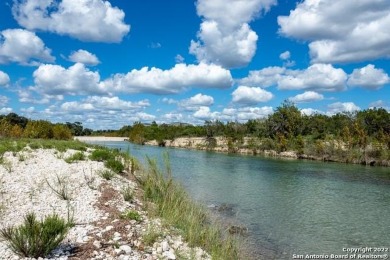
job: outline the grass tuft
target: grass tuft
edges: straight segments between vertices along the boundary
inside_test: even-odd
[[[128,202],[132,202],[132,201],[134,197],[133,191],[131,187],[129,186],[122,188],[122,192],[121,192],[124,198],[124,200]]]
[[[77,152],[75,153],[71,156],[67,158],[65,158],[65,161],[68,163],[72,163],[76,161],[82,161],[86,159],[86,157],[84,153],[82,152]]]
[[[143,241],[146,246],[152,246],[158,239],[158,238],[162,236],[162,232],[159,229],[159,228],[153,225],[149,225],[146,231],[142,236]]]
[[[141,216],[137,211],[133,210],[130,210],[126,211],[120,214],[120,218],[123,219],[132,220],[141,221]]]
[[[105,179],[106,180],[111,180],[116,174],[110,170],[106,169],[102,170],[100,170],[98,171],[98,175]]]
[[[68,184],[65,179],[66,178],[61,178],[57,175],[56,174],[55,186],[51,185],[47,179],[46,182],[51,189],[57,196],[58,197],[63,200],[71,200],[70,192],[68,189]]]
[[[30,257],[34,258],[45,257],[63,241],[70,227],[70,224],[56,214],[47,216],[44,220],[38,221],[34,213],[30,213],[25,216],[23,224],[17,227],[8,227],[0,230],[0,238],[5,241],[13,252],[23,257]]]
[[[91,152],[90,159],[94,161],[106,161],[110,159],[113,159],[114,157],[113,153],[110,150],[106,149],[97,149]]]
[[[114,172],[118,174],[123,172],[125,167],[124,167],[123,163],[115,159],[110,159],[105,162],[105,166],[109,169],[110,169]]]
[[[216,223],[213,223],[207,213],[206,209],[191,200],[182,186],[173,181],[171,174],[171,170],[167,156],[166,159],[166,169],[164,173],[159,170],[155,161],[147,157],[148,169],[144,171],[144,175],[141,179],[141,184],[145,192],[145,199],[157,204],[157,214],[164,219],[171,225],[183,231],[183,236],[190,246],[198,246],[209,252],[214,259],[239,259],[238,243],[237,238],[231,235],[227,234],[221,226]]]

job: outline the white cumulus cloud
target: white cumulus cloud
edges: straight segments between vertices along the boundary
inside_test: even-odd
[[[331,115],[343,112],[354,112],[360,110],[360,107],[359,107],[352,102],[343,102],[345,103],[340,102],[336,102],[329,105],[328,106],[328,110],[327,114]]]
[[[293,70],[280,67],[271,67],[256,71],[250,71],[248,76],[239,80],[240,83],[254,86],[263,87],[276,86],[280,89],[285,90],[302,90],[325,91],[340,91],[346,89],[347,74],[340,68],[336,68],[329,64],[314,64],[303,70]]]
[[[0,64],[4,64],[12,62],[18,63],[22,65],[36,65],[40,62],[54,62],[55,58],[51,54],[51,50],[45,46],[44,42],[34,33],[23,29],[8,29],[0,32]]]
[[[178,103],[179,107],[183,108],[185,110],[194,111],[192,110],[197,110],[199,107],[204,106],[209,106],[213,105],[214,101],[214,98],[210,96],[199,93],[194,96],[187,99],[182,100]]]
[[[12,8],[14,17],[21,26],[30,30],[39,30],[52,32],[63,35],[68,35],[79,40],[93,42],[120,42],[125,35],[130,31],[130,26],[124,22],[125,13],[121,9],[112,6],[110,1],[100,0],[15,0]]]
[[[299,103],[312,102],[321,100],[325,99],[323,95],[313,91],[307,91],[305,92],[297,95],[293,97],[289,98],[289,100],[295,103]]]
[[[348,80],[348,85],[353,86],[357,86],[369,89],[378,89],[385,85],[390,83],[390,79],[388,75],[383,69],[379,69],[375,68],[375,66],[371,64],[368,64],[368,65],[362,68],[358,69],[354,69]]]
[[[4,107],[4,106],[8,104],[9,100],[9,98],[5,96],[0,95],[0,106]]]
[[[254,71],[250,71],[248,76],[244,78],[239,80],[239,83],[246,85],[255,86],[263,88],[269,87],[277,84],[278,81],[283,77],[286,72],[286,68],[280,67],[268,67],[263,69]]]
[[[273,94],[272,93],[258,87],[239,86],[236,90],[233,91],[232,96],[232,101],[235,103],[243,104],[248,105],[253,105],[262,102],[266,102],[272,99],[273,98]]]
[[[91,71],[81,63],[77,63],[67,68],[57,65],[46,64],[39,66],[37,70],[33,73],[35,85],[34,89],[39,93],[51,95],[83,95],[103,93],[103,90],[99,87],[100,79],[99,73]]]
[[[312,62],[325,63],[341,63],[372,60],[379,58],[390,58],[390,23],[390,2],[386,0],[377,0],[373,1],[369,0],[342,1],[336,0],[304,0],[298,4],[296,8],[290,12],[289,16],[278,16],[278,23],[280,27],[279,31],[283,36],[309,41],[310,54]]]
[[[279,55],[280,59],[285,60],[286,60],[290,59],[291,55],[289,51],[286,51],[284,52]]]
[[[197,5],[197,11],[198,15],[204,17],[204,19],[200,26],[198,34],[198,41],[191,41],[190,49],[190,53],[195,55],[199,61],[216,63],[229,68],[246,66],[251,61],[256,52],[256,48],[258,36],[250,27],[248,23],[254,19],[260,14],[269,10],[271,6],[276,4],[276,0],[217,0],[212,1],[204,0],[198,0]]]
[[[211,112],[210,108],[206,106],[200,106],[196,112],[194,112],[193,117],[198,118],[196,119],[207,120],[214,120],[219,118],[220,114],[220,112]]]
[[[273,108],[268,106],[263,106],[265,107],[246,107],[238,109],[238,112],[236,118],[239,121],[244,122],[251,119],[260,119],[265,118],[269,115],[273,113]]]
[[[100,62],[96,55],[89,52],[85,50],[79,49],[78,51],[72,52],[70,56],[69,55],[69,60],[76,63],[82,63],[86,65],[90,65],[93,66],[99,64]]]
[[[10,82],[10,78],[9,78],[8,74],[4,73],[6,72],[0,71],[0,86],[4,86],[8,84]]]
[[[340,68],[335,68],[329,64],[314,64],[304,70],[286,71],[289,72],[278,80],[278,89],[299,90],[303,90],[307,89],[321,91],[337,91],[344,90],[346,87],[347,74]]]
[[[159,94],[178,93],[192,87],[197,88],[218,88],[222,89],[231,87],[233,83],[233,79],[229,71],[217,65],[201,63],[197,65],[176,64],[172,69],[164,70],[153,67],[151,68],[145,67],[139,70],[134,69],[126,74],[117,74],[103,82],[104,87],[114,92],[133,93],[146,93]]]

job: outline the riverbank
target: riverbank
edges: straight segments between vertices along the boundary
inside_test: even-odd
[[[158,217],[152,217],[148,214],[146,205],[150,206],[150,202],[145,201],[144,192],[137,181],[140,177],[134,174],[140,169],[135,167],[134,161],[127,163],[126,158],[116,154],[115,158],[122,161],[125,167],[116,174],[106,174],[115,168],[99,159],[94,154],[95,149],[79,143],[67,142],[45,144],[45,150],[39,142],[20,144],[15,141],[5,144],[1,143],[2,149],[0,171],[0,194],[1,198],[0,213],[0,229],[22,224],[27,213],[36,213],[38,220],[54,213],[65,220],[71,218],[74,225],[69,231],[62,243],[46,257],[50,259],[180,259],[211,259],[210,255],[199,247],[191,246],[183,239],[181,232]],[[0,255],[2,259],[24,259],[11,250],[6,241],[0,241]],[[4,152],[6,145],[10,146],[10,151]],[[107,149],[105,154],[109,153]]]
[[[211,140],[204,137],[181,137],[173,140],[165,140],[162,142],[158,142],[155,140],[145,142],[144,145],[159,146],[188,149],[212,151],[222,153],[233,153],[247,155],[261,155],[269,157],[273,157],[293,159],[315,160],[319,161],[347,163],[375,166],[381,166],[390,167],[390,160],[376,157],[378,156],[378,150],[375,150],[371,145],[364,151],[357,149],[352,150],[348,149],[342,144],[336,141],[332,142],[324,142],[313,145],[315,149],[307,148],[300,152],[291,150],[281,152],[271,149],[264,149],[260,140],[253,138],[243,138],[243,142],[239,144],[231,142],[228,138],[222,137],[216,137]]]
[[[95,141],[102,142],[119,141],[128,141],[128,138],[122,137],[115,137],[97,136],[75,136],[74,139],[82,142],[88,142]]]

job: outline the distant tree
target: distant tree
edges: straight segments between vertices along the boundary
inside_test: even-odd
[[[266,123],[270,137],[283,136],[287,138],[294,137],[298,136],[302,130],[302,118],[301,113],[297,107],[293,103],[289,101],[284,101],[281,106],[277,107],[274,113],[267,118]]]
[[[67,140],[72,139],[72,133],[70,129],[69,129],[67,125],[63,124],[55,124],[52,129],[53,133],[53,138],[59,140]]]
[[[129,135],[129,140],[132,142],[139,144],[144,144],[146,140],[145,137],[145,126],[140,122],[135,122],[133,125]]]
[[[28,119],[26,117],[20,116],[15,113],[9,113],[6,117],[6,118],[10,124],[15,125],[17,125],[21,127],[21,128],[25,128],[28,122]]]
[[[23,129],[20,125],[16,124],[14,125],[13,125],[10,131],[9,136],[11,137],[18,138],[22,137],[23,133]]]
[[[38,120],[36,121],[29,121],[26,126],[24,130],[23,137],[30,138],[36,138],[49,139],[53,138],[53,129],[52,124],[48,121],[42,120]]]
[[[66,122],[67,127],[70,129],[73,136],[82,136],[84,134],[83,129],[82,123],[80,122],[73,122],[75,123]]]

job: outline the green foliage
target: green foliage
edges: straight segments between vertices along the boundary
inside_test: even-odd
[[[124,166],[122,162],[115,159],[109,159],[105,162],[105,166],[109,169],[111,169],[114,173],[118,173],[118,174],[123,172],[125,167]]]
[[[90,156],[90,159],[94,161],[106,161],[110,159],[113,159],[114,157],[113,153],[110,150],[106,149],[95,149],[97,150],[93,150]]]
[[[162,237],[162,232],[158,229],[159,228],[153,225],[149,225],[147,229],[145,233],[144,233],[142,237],[143,241],[146,246],[152,246],[157,240],[161,235]]]
[[[278,107],[273,114],[268,117],[266,123],[269,133],[270,137],[281,136],[285,136],[286,138],[295,137],[301,133],[302,129],[302,117],[300,112],[298,108],[292,103],[286,100],[282,105]]]
[[[132,201],[134,197],[132,188],[129,186],[126,187],[122,189],[122,194],[124,198],[124,200],[130,202]]]
[[[53,126],[53,138],[57,140],[67,140],[72,139],[72,133],[70,129],[65,125],[61,124],[57,124]]]
[[[130,132],[129,139],[132,142],[138,144],[144,144],[146,140],[145,137],[145,126],[140,122],[135,122]]]
[[[72,163],[76,161],[82,161],[86,159],[86,157],[84,153],[82,152],[77,152],[75,153],[69,157],[64,160],[68,163]]]
[[[106,170],[102,170],[98,171],[98,175],[107,180],[111,180],[115,175],[115,173],[110,170],[104,169]]]
[[[0,230],[0,236],[9,246],[12,251],[22,257],[30,257],[34,258],[45,257],[63,241],[71,225],[57,215],[55,214],[47,216],[43,221],[38,221],[34,213],[30,213],[25,216],[23,224],[17,227],[8,227]]]
[[[191,200],[188,196],[183,187],[174,182],[172,178],[169,164],[166,160],[166,169],[165,173],[161,172],[158,168],[155,161],[147,158],[149,168],[145,172],[141,180],[141,185],[143,186],[145,199],[157,204],[157,214],[169,223],[182,231],[184,237],[190,246],[200,246],[210,253],[214,259],[239,259],[239,255],[237,247],[237,241],[228,234],[224,233],[220,227],[215,223],[211,223],[211,219],[208,216],[205,209]]]
[[[141,221],[141,217],[139,213],[137,211],[133,210],[128,210],[120,214],[120,218],[122,219],[131,220]]]
[[[52,125],[50,122],[42,120],[37,120],[39,121],[29,121],[26,126],[24,130],[23,136],[27,138],[36,138],[49,139],[53,138],[53,132]]]

